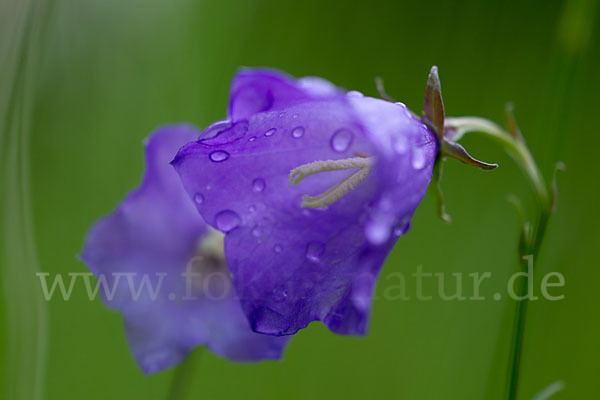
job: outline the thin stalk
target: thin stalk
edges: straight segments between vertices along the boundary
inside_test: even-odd
[[[520,135],[512,135],[493,122],[479,117],[460,117],[445,119],[445,127],[454,130],[453,140],[457,141],[465,134],[471,132],[482,134],[500,144],[515,161],[530,182],[536,201],[537,206],[535,223],[532,227],[532,231],[522,237],[523,242],[520,247],[519,264],[522,272],[527,272],[528,262],[526,256],[531,256],[532,267],[534,270],[550,216],[551,200],[547,185],[529,150]],[[527,294],[528,283],[522,281],[518,289],[518,294],[522,300],[517,300],[513,330],[506,396],[506,400],[516,400],[518,391],[527,312],[529,301]]]
[[[518,391],[523,343],[527,311],[529,303],[529,298],[517,301],[516,317],[514,327],[514,340],[512,348],[512,359],[510,367],[509,383],[507,393],[507,400],[516,400]],[[532,258],[531,262],[534,270],[535,268],[540,249],[545,233],[549,217],[549,212],[540,208],[537,222],[531,240],[531,244],[527,251]],[[527,283],[522,281],[519,289],[519,295],[521,298],[527,295]],[[527,255],[521,254],[521,264],[522,271],[527,271],[528,265],[528,260],[524,258]]]
[[[517,301],[513,329],[513,338],[511,348],[511,358],[509,361],[508,382],[506,393],[506,399],[516,399],[518,388],[521,362],[521,358],[525,328],[525,324],[528,306],[528,300]],[[527,289],[526,282],[521,281],[519,288],[519,296],[524,296]]]
[[[525,143],[512,135],[493,122],[483,118],[477,117],[456,117],[445,119],[445,126],[457,130],[452,140],[457,141],[465,134],[472,132],[482,134],[500,144],[515,161],[522,170],[530,182],[537,202],[541,209],[545,210],[549,210],[550,206],[550,199],[548,190],[545,181]]]
[[[185,400],[190,390],[192,379],[195,374],[199,360],[199,355],[197,351],[191,353],[186,359],[175,368],[166,399],[169,400]]]

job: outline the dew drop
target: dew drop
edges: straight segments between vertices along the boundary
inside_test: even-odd
[[[241,120],[233,124],[226,120],[213,124],[202,133],[201,140],[203,144],[214,146],[232,143],[246,135],[249,125],[248,120]]]
[[[410,228],[410,222],[407,222],[402,225],[395,228],[394,231],[394,235],[396,236],[400,236],[406,234]]]
[[[298,114],[294,114],[292,117],[293,119],[297,119],[298,118]]]
[[[274,128],[272,128],[268,130],[264,133],[264,136],[269,137],[273,135],[276,131],[278,129]]]
[[[256,138],[257,137],[253,136],[248,139],[251,143],[252,142],[256,140]]]
[[[405,104],[401,102],[396,102],[395,104],[399,106],[400,106],[405,117],[409,119],[415,119],[415,116],[410,112]]]
[[[215,218],[215,221],[217,228],[226,233],[234,229],[239,226],[240,222],[240,218],[236,212],[229,210],[225,210],[218,213]]]
[[[322,243],[318,241],[313,241],[309,243],[308,244],[306,250],[306,255],[307,259],[312,260],[310,261],[318,262],[323,254],[325,250],[325,245]]]
[[[353,304],[359,309],[364,310],[368,310],[371,303],[371,300],[369,296],[361,295],[355,295],[357,296],[353,296]]]
[[[197,193],[194,195],[194,199],[195,203],[199,205],[203,203],[204,201],[204,197],[201,193]]]
[[[256,207],[254,205],[250,205],[252,206],[249,206],[248,210],[250,210],[248,211],[252,213],[256,212]]]
[[[253,191],[258,193],[263,191],[264,190],[266,186],[265,181],[261,178],[256,178],[252,183],[252,185]]]
[[[382,197],[379,204],[380,209],[381,209],[388,212],[392,211],[394,208],[394,201],[389,197],[391,196],[382,196]]]
[[[403,154],[407,152],[408,148],[408,145],[407,140],[405,136],[398,136],[393,139],[393,143],[392,146],[395,152],[399,154]]]
[[[424,151],[418,147],[413,150],[412,155],[412,166],[413,168],[418,170],[422,169],[425,165],[426,161]]]
[[[209,156],[210,160],[214,162],[222,162],[228,159],[230,154],[225,151],[221,150],[217,150],[212,152],[211,152]]]
[[[352,132],[347,129],[339,129],[331,136],[330,144],[333,150],[340,153],[346,151],[350,146],[353,140],[353,136]]]
[[[385,243],[389,237],[390,231],[386,225],[381,223],[373,222],[368,224],[366,228],[365,233],[370,242],[376,245],[379,245]]]
[[[273,248],[274,252],[277,253],[281,253],[281,252],[283,249],[281,245],[280,244],[276,244]]]
[[[291,133],[292,137],[297,138],[301,138],[304,134],[305,130],[302,126],[298,126],[293,129]]]
[[[207,139],[211,139],[217,136],[231,127],[232,125],[231,121],[227,120],[223,120],[214,123],[204,130],[201,134],[201,138],[205,140]]]

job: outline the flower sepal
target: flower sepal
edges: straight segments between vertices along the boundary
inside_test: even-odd
[[[492,170],[499,166],[494,163],[488,163],[478,160],[473,157],[457,142],[462,135],[458,135],[455,129],[445,126],[445,114],[443,101],[441,91],[441,85],[437,67],[433,66],[429,74],[425,94],[422,121],[435,131],[439,144],[439,159],[447,157],[452,158],[472,166],[478,167],[484,170]]]
[[[486,170],[491,170],[497,168],[497,164],[488,163],[478,160],[473,157],[457,142],[462,136],[461,132],[451,126],[447,126],[439,76],[437,67],[433,65],[428,77],[422,114],[422,121],[430,127],[436,134],[439,146],[439,150],[433,173],[433,178],[436,190],[439,216],[445,221],[451,223],[451,217],[445,212],[445,208],[441,186],[442,169],[443,163],[446,158],[453,158],[465,164],[477,167]]]

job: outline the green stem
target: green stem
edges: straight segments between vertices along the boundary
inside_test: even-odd
[[[543,177],[525,143],[512,135],[493,122],[483,118],[475,117],[458,117],[454,118],[446,118],[445,126],[456,129],[457,133],[452,139],[457,142],[465,133],[474,132],[483,134],[492,139],[502,146],[511,156],[523,171],[533,187],[533,190],[539,205],[541,209],[549,210],[550,206],[550,199],[547,187]]]
[[[508,398],[510,400],[515,400],[517,397],[517,393],[519,381],[520,364],[523,342],[526,316],[529,299],[517,302],[517,308],[515,328],[515,341],[513,345],[512,372],[510,376]],[[534,270],[545,233],[549,217],[549,211],[540,207],[535,228],[534,226],[530,244],[527,249],[527,253],[531,255]],[[525,296],[527,289],[527,285],[522,282],[520,296]],[[527,262],[525,261],[522,265],[527,269]],[[521,257],[525,256],[523,253]]]
[[[181,363],[175,368],[172,379],[166,399],[169,400],[184,400],[189,392],[191,385],[193,375],[194,376],[199,357],[198,351],[194,351]]]
[[[511,350],[511,359],[509,363],[507,394],[506,398],[512,400],[517,398],[522,351],[525,327],[525,323],[528,306],[528,300],[517,301],[514,322],[514,328]],[[526,282],[521,281],[519,289],[519,296],[524,296],[527,289]]]
[[[521,358],[525,328],[526,316],[529,302],[529,298],[517,301],[516,310],[516,319],[514,327],[514,340],[512,348],[512,361],[510,365],[511,371],[509,380],[508,393],[507,398],[510,400],[515,400],[517,396],[520,374]],[[538,216],[538,220],[533,232],[532,237],[531,244],[527,251],[532,258],[533,269],[535,269],[536,262],[546,229],[549,216],[549,213],[545,210],[541,209]],[[521,282],[519,297],[524,297],[527,293],[527,282]],[[521,264],[523,272],[527,272],[527,260],[523,260]],[[521,253],[521,257],[526,256]]]
[[[523,272],[527,271],[528,263],[524,256],[531,256],[534,270],[550,215],[551,201],[547,185],[532,156],[524,142],[518,135],[512,135],[493,122],[482,118],[474,117],[446,118],[445,127],[455,130],[453,140],[458,141],[465,133],[474,132],[482,134],[500,144],[516,162],[530,182],[533,190],[537,205],[537,211],[536,220],[530,233],[522,237],[520,260],[519,264]],[[509,367],[506,399],[511,400],[516,400],[518,391],[524,335],[529,298],[517,301]],[[521,298],[525,297],[527,293],[527,282],[521,282],[518,291]]]

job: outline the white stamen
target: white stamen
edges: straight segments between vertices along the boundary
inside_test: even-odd
[[[360,184],[369,174],[373,167],[374,161],[373,157],[355,157],[346,159],[338,160],[317,161],[302,165],[294,169],[290,172],[289,179],[290,185],[297,185],[305,178],[311,175],[322,172],[352,169],[359,169],[346,177],[326,191],[319,195],[315,196],[303,196],[301,206],[307,208],[326,208],[337,201]]]

